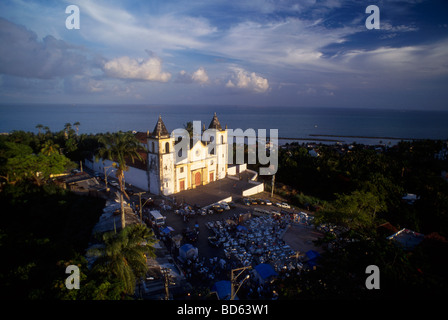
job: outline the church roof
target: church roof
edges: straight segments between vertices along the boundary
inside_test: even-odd
[[[216,112],[215,112],[212,120],[209,126],[209,129],[215,129],[223,131],[221,130],[223,130],[217,117]]]
[[[159,117],[153,132],[152,135],[154,137],[164,137],[169,136],[169,133],[160,115],[159,116]]]

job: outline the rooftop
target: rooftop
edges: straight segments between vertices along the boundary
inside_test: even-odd
[[[420,233],[413,231],[409,229],[403,228],[394,234],[388,237],[386,239],[393,240],[402,246],[407,250],[411,250],[423,241],[424,237],[424,235]]]
[[[152,134],[153,137],[169,137],[170,135],[160,115],[159,116],[159,117],[155,127]]]
[[[209,129],[216,129],[221,131],[223,130],[221,126],[215,111],[212,121],[209,126]]]

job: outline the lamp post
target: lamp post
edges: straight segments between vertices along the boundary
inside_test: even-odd
[[[141,222],[142,223],[143,223],[142,216],[142,207],[152,198],[148,198],[143,204],[142,206],[141,199],[141,195],[147,192],[138,192],[137,194],[139,197],[139,211]]]
[[[113,167],[116,167],[116,163],[114,161],[111,166],[104,166],[103,169],[104,169],[105,183],[106,191],[109,191],[107,184],[107,177],[108,175],[106,171],[108,170],[105,170]],[[109,175],[111,173],[110,171]]]
[[[106,191],[109,191],[109,188],[107,186],[107,177],[108,175],[106,171],[108,170],[105,170],[111,168],[115,167],[114,163],[116,162],[112,163],[113,164],[109,166],[105,166],[103,167],[104,171],[104,182],[106,185]]]
[[[237,283],[237,280],[236,280],[245,270],[250,269],[251,269],[251,266],[246,266],[248,267],[245,267],[234,269],[231,270],[231,291],[230,300],[234,300],[236,295],[236,294],[241,287],[244,282],[249,279],[250,276],[248,275],[239,283]],[[234,272],[238,272],[236,271],[241,271],[235,276],[234,277]],[[238,288],[237,288],[235,292],[235,284],[238,284]]]

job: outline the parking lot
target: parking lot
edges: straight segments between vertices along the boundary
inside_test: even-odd
[[[213,185],[216,190],[214,198],[199,188],[172,198],[156,197],[147,202],[148,194],[142,194],[143,214],[144,220],[149,226],[149,210],[158,210],[166,218],[163,226],[152,226],[157,236],[164,244],[169,254],[163,258],[176,262],[185,280],[195,288],[209,288],[219,280],[229,280],[229,273],[231,269],[268,263],[278,272],[302,268],[299,256],[303,256],[307,250],[318,250],[313,243],[320,235],[310,224],[309,217],[297,208],[290,207],[280,199],[271,199],[266,191],[250,198],[232,197],[234,203],[225,210],[207,210],[200,212],[201,205],[211,204],[211,202],[228,195],[228,191],[236,190],[234,194],[240,193],[237,189],[245,181],[222,181],[222,183]],[[128,185],[130,197],[128,201],[138,211],[137,205],[140,201],[137,188]],[[186,244],[191,244],[197,254],[193,259],[182,259],[181,249]],[[113,197],[116,187],[109,183],[111,190],[108,195]],[[210,188],[202,188],[210,192]],[[187,200],[191,205],[186,205]]]
[[[254,266],[263,263],[269,263],[278,271],[295,269],[300,263],[298,258],[306,252],[301,250],[314,250],[313,240],[317,239],[319,233],[305,223],[294,222],[294,216],[298,217],[296,208],[282,208],[275,205],[257,204],[245,205],[242,198],[230,210],[204,215],[190,215],[187,220],[173,208],[163,209],[163,205],[159,210],[166,218],[165,225],[160,230],[170,226],[168,233],[160,232],[160,236],[175,259],[179,257],[179,247],[186,243],[192,244],[197,250],[197,259],[187,264],[177,260],[184,272],[188,281],[194,286],[208,287],[216,281],[229,279],[229,270],[250,265]],[[185,230],[198,231],[196,239],[192,241],[185,238]],[[184,239],[177,244],[170,239],[183,234]],[[258,195],[266,197],[266,193]],[[279,214],[272,214],[273,210]]]

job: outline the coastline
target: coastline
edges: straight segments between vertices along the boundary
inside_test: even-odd
[[[379,136],[367,136],[347,135],[342,135],[322,134],[310,134],[310,136],[315,137],[329,137],[348,138],[368,139],[375,139],[394,140],[423,140],[425,139],[417,138],[401,138],[397,137]],[[284,139],[290,139],[288,138],[281,138]]]

